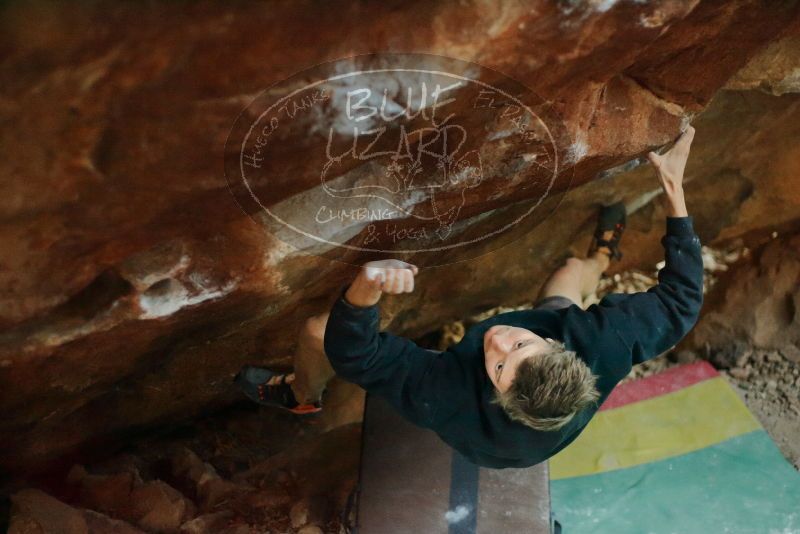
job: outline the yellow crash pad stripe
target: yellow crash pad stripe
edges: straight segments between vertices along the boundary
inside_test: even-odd
[[[551,480],[587,475],[634,466],[692,452],[762,427],[722,376],[700,382],[677,391],[630,404],[611,410],[599,411],[576,440],[550,459]]]

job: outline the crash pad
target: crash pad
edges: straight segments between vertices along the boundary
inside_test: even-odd
[[[553,515],[562,524],[564,533],[625,534],[685,534],[730,533],[735,534],[800,533],[800,474],[791,466],[730,384],[706,361],[672,367],[658,374],[618,385],[580,436],[569,446],[550,459],[550,469]]]
[[[375,395],[366,397],[359,480],[357,491],[357,519],[354,531],[358,534],[493,534],[509,532],[523,532],[531,534],[551,534],[551,523],[548,467],[546,462],[529,468],[519,469],[487,469],[471,463],[445,443],[431,430],[416,426],[399,415],[385,399]]]

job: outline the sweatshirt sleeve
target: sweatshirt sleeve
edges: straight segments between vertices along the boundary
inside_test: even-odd
[[[378,306],[358,307],[351,304],[344,298],[345,288],[332,307],[324,335],[324,349],[332,368],[342,379],[360,386],[369,393],[383,397],[397,410],[408,419],[419,426],[430,427],[435,415],[437,381],[441,376],[443,362],[440,354],[419,347],[411,340],[384,332],[379,332],[380,318]]]
[[[665,251],[665,264],[658,274],[658,284],[646,291],[630,294],[609,294],[586,310],[583,317],[573,325],[572,337],[584,337],[584,345],[617,346],[616,350],[603,350],[602,358],[618,359],[608,363],[617,368],[626,368],[641,363],[661,354],[674,346],[690,331],[697,321],[703,300],[703,267],[700,241],[694,231],[692,216],[680,217],[667,217],[666,232],[661,241]]]

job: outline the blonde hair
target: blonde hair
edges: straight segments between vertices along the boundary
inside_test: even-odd
[[[540,431],[554,431],[560,429],[572,420],[576,413],[598,400],[601,396],[595,385],[598,378],[574,351],[567,350],[562,342],[553,341],[551,350],[525,358],[518,364],[513,381],[505,392],[495,391],[495,396],[491,402],[502,407],[511,419]]]

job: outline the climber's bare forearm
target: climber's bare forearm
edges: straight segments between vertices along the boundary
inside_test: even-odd
[[[345,299],[350,303],[359,307],[367,307],[376,304],[380,299],[382,295],[382,289],[373,287],[369,284],[366,284],[357,277],[345,293]]]
[[[682,217],[689,216],[685,202],[684,192],[682,186],[677,189],[667,194],[665,198],[666,208],[666,213],[668,217]]]

